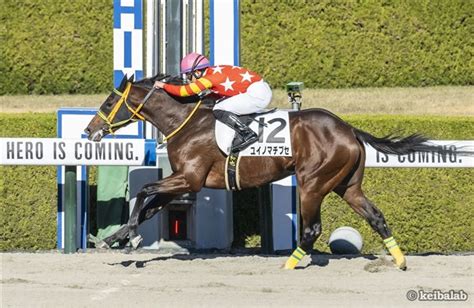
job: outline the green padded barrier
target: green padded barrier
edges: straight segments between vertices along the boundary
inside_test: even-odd
[[[96,211],[97,227],[97,233],[96,237],[101,240],[114,233],[120,226],[128,221],[128,166],[98,166],[97,185],[97,207]]]

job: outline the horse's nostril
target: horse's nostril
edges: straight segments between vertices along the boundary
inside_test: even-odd
[[[87,128],[83,131],[87,134],[91,133],[90,132],[90,129],[88,128]]]

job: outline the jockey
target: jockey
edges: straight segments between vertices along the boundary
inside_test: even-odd
[[[187,96],[196,95],[205,90],[209,89],[224,99],[214,106],[213,111],[214,115],[217,119],[237,132],[240,137],[238,143],[232,149],[232,153],[243,150],[258,139],[257,134],[240,120],[237,116],[259,112],[265,109],[271,101],[272,96],[272,92],[268,84],[257,74],[244,68],[236,66],[224,65],[210,66],[209,60],[201,54],[195,53],[191,53],[182,59],[181,64],[181,73],[186,75],[190,83],[183,85],[174,85],[156,81],[154,85],[157,88],[162,88],[171,95],[184,97]]]

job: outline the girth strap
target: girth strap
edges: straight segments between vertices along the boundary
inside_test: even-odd
[[[226,158],[225,167],[225,179],[226,189],[230,191],[241,190],[239,170],[240,158],[238,151],[237,153],[230,153],[228,157]]]

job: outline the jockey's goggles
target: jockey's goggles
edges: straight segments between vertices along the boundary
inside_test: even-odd
[[[187,73],[186,72],[186,77],[189,81],[190,80],[194,77],[194,78],[198,79],[202,77],[204,73],[204,70],[198,70],[200,69]]]

